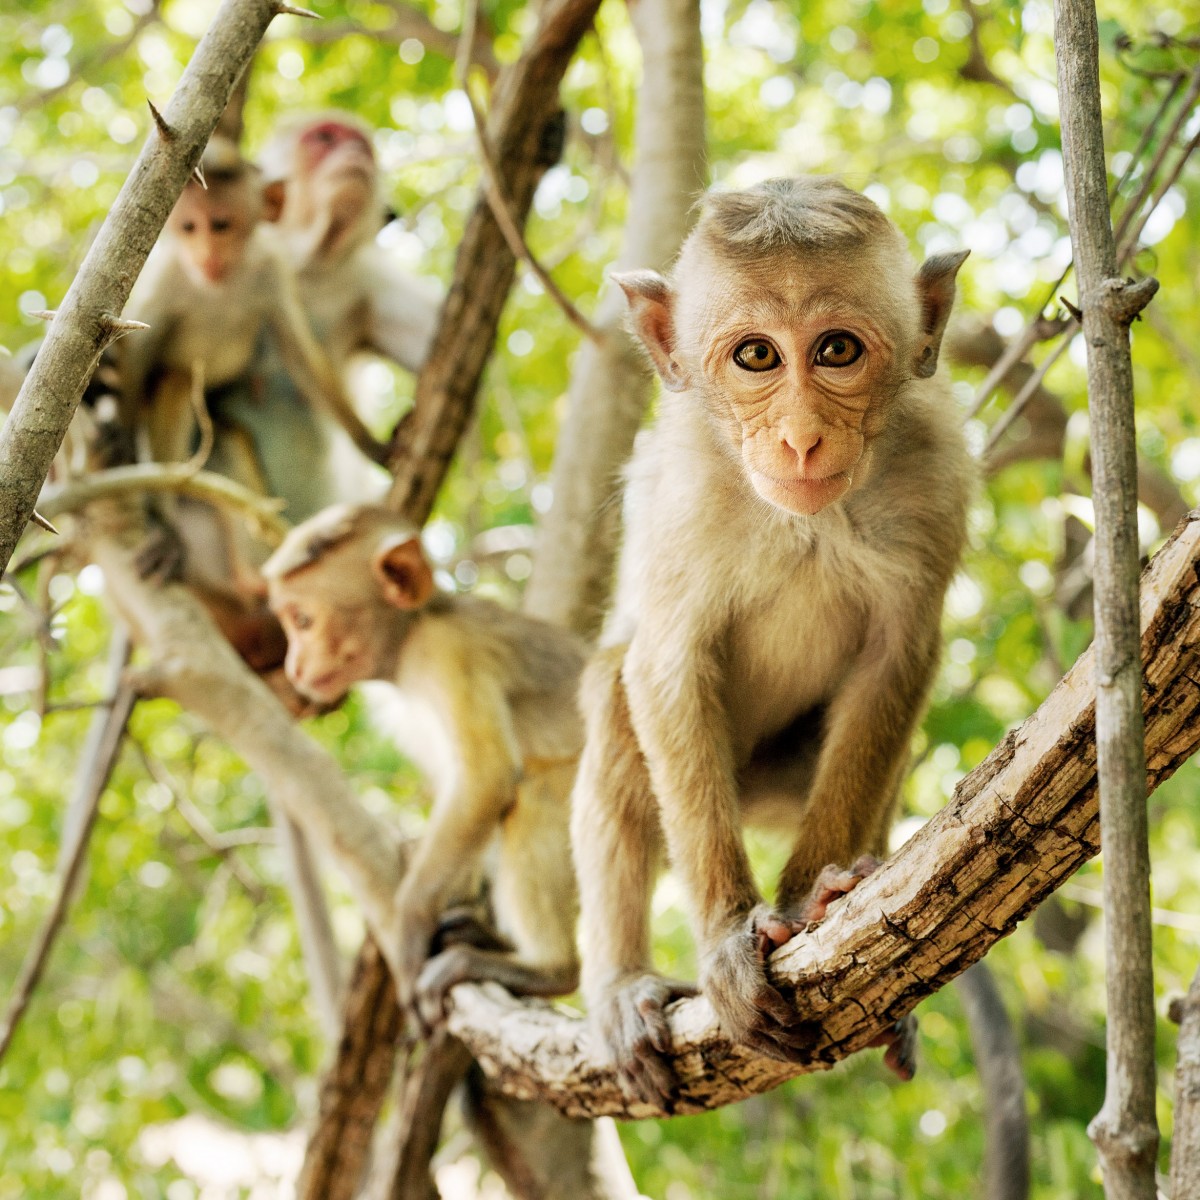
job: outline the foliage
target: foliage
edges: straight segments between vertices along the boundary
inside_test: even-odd
[[[0,1070],[0,1197],[195,1197],[177,1164],[150,1153],[144,1127],[195,1113],[256,1134],[294,1129],[310,1111],[324,1048],[307,1002],[303,966],[274,848],[255,840],[216,853],[181,815],[170,781],[222,832],[267,829],[263,790],[231,754],[166,703],[141,705],[117,773],[104,796],[87,879],[23,1029]],[[1011,336],[1068,262],[1048,0],[980,6],[892,0],[713,0],[704,7],[713,178],[734,185],[789,171],[835,171],[882,203],[918,247],[970,246],[961,307]],[[39,333],[30,311],[57,304],[149,125],[144,99],[165,100],[216,4],[205,0],[27,1],[0,14],[0,255],[4,276],[0,341],[15,349]],[[952,990],[922,1005],[922,1069],[913,1084],[892,1085],[874,1053],[731,1110],[622,1130],[640,1187],[652,1197],[951,1198],[977,1185],[982,1144],[979,1088],[958,1003]],[[1077,344],[1048,380],[1073,414],[1066,463],[1020,463],[989,482],[973,512],[971,554],[948,604],[946,660],[906,794],[904,833],[943,804],[957,779],[1038,703],[1090,636],[1055,600],[1070,489],[1087,495],[1082,350]],[[413,268],[445,278],[478,181],[466,104],[447,60],[418,43],[359,33],[322,43],[321,28],[281,19],[255,65],[247,126],[252,151],[287,108],[345,105],[375,123],[397,218],[382,241]],[[97,570],[52,564],[20,573],[21,588],[53,598],[53,647],[43,660],[28,606],[12,591],[1,592],[0,982],[11,979],[52,895],[61,818],[89,711],[58,707],[100,697],[107,628]],[[526,275],[509,301],[478,424],[468,435],[428,536],[445,580],[514,598],[530,567],[525,550],[486,554],[479,534],[500,524],[527,528],[551,498],[546,480],[577,334]],[[1038,1200],[1100,1196],[1086,1127],[1104,1087],[1102,958],[1095,864],[992,956],[1025,1043]],[[530,241],[587,311],[619,246],[639,63],[624,7],[610,0],[566,81],[572,136],[538,193]],[[1196,178],[1186,173],[1151,219],[1136,269],[1157,274],[1164,287],[1134,337],[1140,448],[1196,503],[1200,464],[1199,356],[1188,332],[1200,228]],[[1184,989],[1200,942],[1195,764],[1152,798],[1158,998]],[[1111,0],[1102,7],[1109,142],[1118,168],[1154,112],[1163,84],[1130,71],[1113,49],[1117,33],[1180,32],[1196,13]],[[370,803],[417,829],[415,779],[352,704],[314,723]],[[373,423],[388,428],[408,403],[409,381],[374,363],[357,380]],[[663,960],[686,970],[690,948],[670,880],[656,898]],[[513,58],[533,13],[515,0],[485,6],[501,60]],[[387,29],[387,3],[324,3],[329,25]],[[334,879],[336,928],[348,951],[356,944],[360,921]],[[1173,1033],[1160,1029],[1161,1117],[1169,1128]],[[437,28],[456,28],[458,5],[421,0]],[[44,669],[50,711],[39,719],[29,684]],[[761,838],[756,858],[765,871],[779,851]],[[1137,53],[1133,62],[1161,66],[1164,55]],[[1146,521],[1147,550],[1165,533]],[[212,1184],[204,1197],[242,1194]]]

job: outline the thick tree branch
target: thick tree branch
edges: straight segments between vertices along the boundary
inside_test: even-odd
[[[271,0],[225,0],[183,74],[178,87],[163,115],[169,136],[153,129],[71,286],[0,433],[0,572],[7,566],[100,354],[119,332],[116,322],[134,283],[171,210],[192,173],[238,79],[279,7]]]
[[[1186,997],[1176,1000],[1171,1007],[1171,1016],[1179,1025],[1175,1082],[1175,1106],[1170,1175],[1170,1195],[1173,1200],[1182,1200],[1195,1195],[1200,1187],[1200,970],[1197,970]]]
[[[741,1100],[801,1073],[824,1069],[869,1043],[884,1027],[971,965],[1099,850],[1095,749],[1094,652],[1085,653],[1042,706],[958,786],[954,799],[878,871],[834,907],[827,921],[783,947],[772,959],[772,976],[811,1027],[811,1041],[801,1064],[782,1064],[729,1046],[704,998],[679,1002],[670,1011],[675,1068],[683,1082],[674,1112],[694,1112]],[[583,1021],[546,1006],[520,1003],[492,985],[460,985],[453,992],[449,1030],[465,1042],[502,1089],[513,1095],[550,1100],[571,1115],[659,1116],[657,1109],[624,1101],[614,1078],[590,1052]],[[1143,577],[1141,618],[1147,767],[1146,786],[1156,788],[1200,747],[1200,511],[1194,511],[1152,562]]]
[[[1109,213],[1099,75],[1098,27],[1094,0],[1055,0],[1055,42],[1061,109],[1063,155],[1069,217],[1087,359],[1094,506],[1096,515],[1094,580],[1096,725],[1101,828],[1105,850],[1104,872],[1107,1015],[1107,1073],[1104,1105],[1088,1129],[1101,1157],[1109,1200],[1155,1200],[1155,1157],[1159,1139],[1155,1109],[1155,1039],[1148,827],[1139,645],[1136,433],[1129,325],[1158,289],[1157,280],[1130,283],[1118,277],[1118,255]]]

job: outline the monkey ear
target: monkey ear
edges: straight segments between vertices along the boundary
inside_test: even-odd
[[[957,272],[969,254],[969,249],[930,257],[919,268],[916,281],[921,308],[921,328],[914,365],[914,374],[919,378],[929,378],[935,374],[943,335],[955,296]]]
[[[384,541],[372,559],[372,569],[385,600],[390,604],[402,610],[415,610],[424,606],[434,591],[433,575],[417,537],[395,537]]]
[[[675,333],[673,314],[675,294],[666,280],[656,272],[648,269],[611,274],[611,278],[622,288],[629,303],[634,331],[646,347],[665,387],[672,391],[683,391],[690,385],[687,376],[676,356]]]
[[[286,192],[286,182],[281,179],[276,179],[265,184],[262,191],[263,203],[262,219],[268,222],[274,223],[279,221],[283,210]]]

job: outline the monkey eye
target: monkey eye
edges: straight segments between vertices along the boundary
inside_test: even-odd
[[[781,364],[781,358],[775,347],[769,342],[762,339],[751,339],[739,345],[735,350],[733,356],[734,362],[743,369],[755,372],[771,371]]]
[[[291,621],[295,629],[303,631],[311,628],[313,622],[311,616],[306,613],[293,611],[291,615]]]
[[[857,361],[863,353],[863,345],[858,339],[849,333],[839,331],[825,335],[817,349],[814,361],[814,365],[836,368],[846,367]]]

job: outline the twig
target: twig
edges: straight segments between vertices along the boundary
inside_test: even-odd
[[[1136,515],[1136,443],[1129,324],[1158,288],[1154,280],[1129,285],[1118,277],[1118,257],[1107,197],[1099,76],[1098,28],[1094,0],[1055,0],[1055,37],[1069,218],[1087,352],[1095,529],[1095,660],[1097,766],[1104,873],[1107,1008],[1107,1081],[1103,1107],[1088,1129],[1102,1160],[1106,1195],[1112,1200],[1155,1200],[1155,1158],[1159,1139],[1155,1110],[1155,1030],[1139,606],[1139,550]],[[1200,92],[1200,67],[1184,107]]]
[[[99,500],[113,499],[136,493],[172,493],[206,501],[231,510],[244,516],[258,535],[271,544],[278,544],[291,525],[278,514],[284,502],[260,494],[222,475],[197,469],[193,461],[182,463],[145,463],[107,469],[46,489],[40,502],[42,508],[54,515],[77,511]]]
[[[162,115],[173,136],[166,138],[154,127],[67,294],[0,432],[0,570],[6,568],[101,353],[122,331],[121,313],[131,288],[180,193],[194,169],[238,79],[279,7],[270,0],[225,0],[181,77],[180,84]]]
[[[499,174],[487,141],[486,121],[471,91],[469,76],[469,53],[478,16],[479,0],[467,0],[456,68],[460,85],[467,99],[472,113],[477,147],[483,174],[484,190],[494,217],[513,255],[526,263],[547,293],[559,307],[571,324],[597,345],[604,343],[605,335],[582,314],[532,252],[513,213],[513,207]]]
[[[125,727],[136,699],[135,691],[127,685],[122,685],[107,716],[103,737],[89,774],[78,782],[85,802],[78,806],[78,822],[73,830],[67,830],[60,855],[61,873],[58,893],[39,934],[28,950],[10,999],[4,1022],[0,1027],[0,1062],[8,1049],[44,970],[57,935],[66,917],[85,857],[85,853],[97,813],[99,800],[116,761]]]
[[[1064,335],[1058,346],[1054,348],[1032,373],[1005,410],[991,427],[988,438],[980,457],[985,463],[1007,431],[1019,416],[1029,401],[1041,386],[1046,375],[1068,349],[1071,339]],[[1072,334],[1077,331],[1073,321],[1068,328]]]

